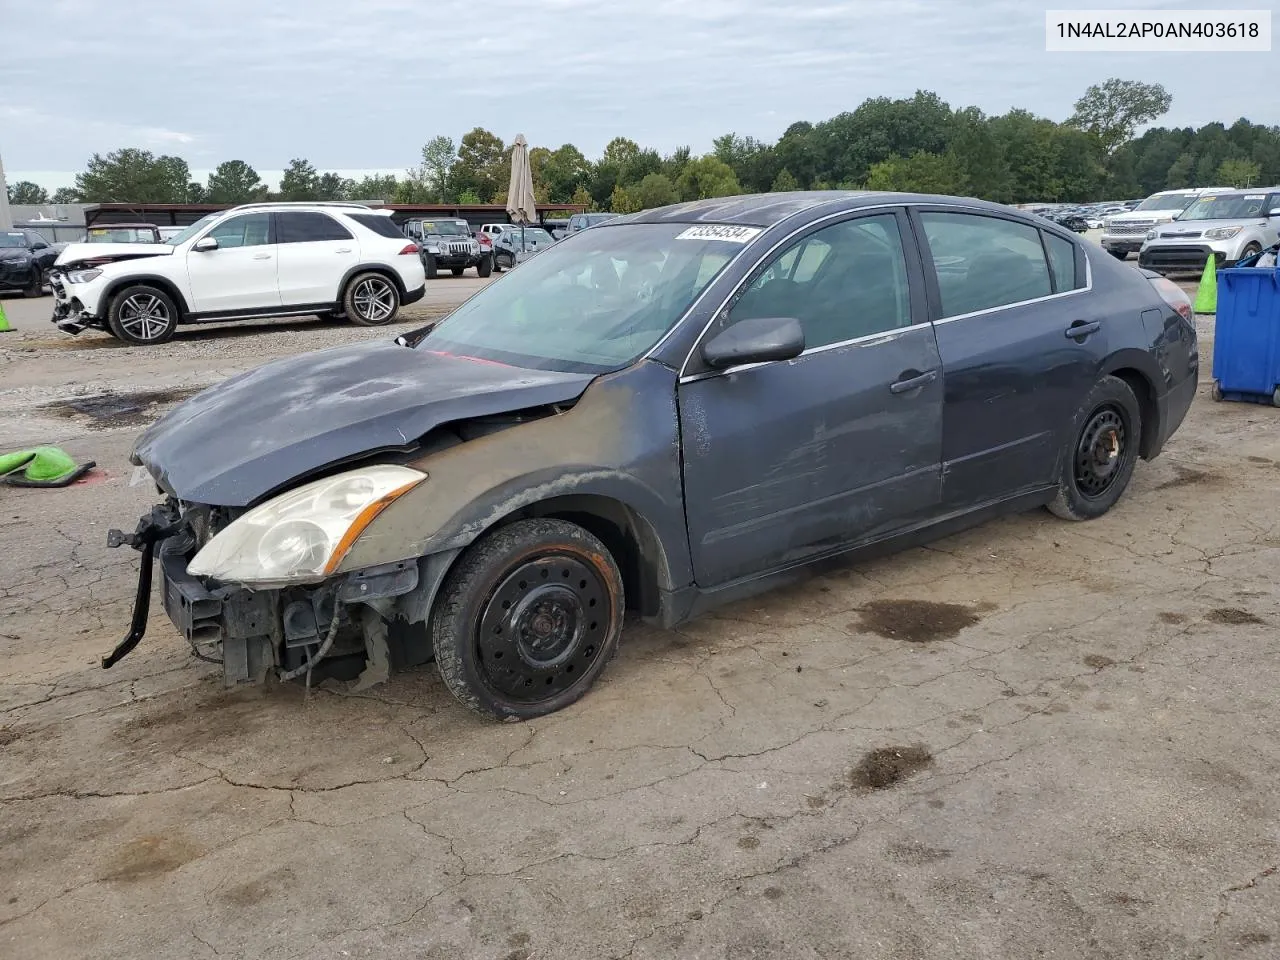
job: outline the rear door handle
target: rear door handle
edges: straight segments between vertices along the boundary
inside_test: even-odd
[[[258,260],[266,260],[271,259],[271,255],[267,253],[260,253],[253,255],[253,259]]]
[[[903,394],[922,387],[934,381],[938,375],[935,369],[922,373],[914,371],[905,371],[900,375],[900,379],[890,385],[890,389],[893,394]]]
[[[1070,325],[1063,333],[1067,338],[1082,341],[1089,336],[1099,331],[1101,327],[1101,323],[1097,321],[1093,321],[1089,322],[1077,320]]]

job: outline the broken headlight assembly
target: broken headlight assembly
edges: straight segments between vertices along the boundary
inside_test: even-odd
[[[73,284],[85,284],[93,281],[102,275],[102,270],[94,268],[90,269],[72,270],[65,274],[67,281]]]
[[[354,542],[374,518],[397,498],[427,478],[426,474],[401,465],[375,465],[314,481],[280,495],[246,512],[214,536],[188,564],[188,574],[253,587],[269,588],[320,581],[334,572]]]

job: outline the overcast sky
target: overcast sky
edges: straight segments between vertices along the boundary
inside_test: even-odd
[[[1280,54],[1046,54],[1043,11],[1105,4],[1011,0],[471,0],[313,0],[273,3],[252,0],[0,0],[0,148],[9,182],[29,178],[51,188],[67,184],[92,154],[130,145],[184,157],[196,172],[228,159],[245,159],[268,179],[294,157],[306,157],[322,170],[400,170],[416,162],[420,145],[436,133],[458,137],[479,125],[509,141],[522,131],[533,145],[575,144],[592,158],[617,134],[665,151],[682,144],[707,152],[714,136],[730,131],[773,141],[794,120],[822,120],[875,96],[908,96],[919,87],[935,91],[954,107],[975,105],[993,114],[1018,106],[1061,121],[1087,86],[1111,76],[1161,82],[1175,97],[1165,125],[1196,125],[1243,115],[1256,122],[1280,123]],[[1208,0],[1122,0],[1122,9],[1204,9]],[[1230,0],[1233,8],[1268,8],[1256,0]]]

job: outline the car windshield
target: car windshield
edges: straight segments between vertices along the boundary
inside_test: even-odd
[[[21,233],[13,233],[8,232],[4,233],[0,233],[0,247],[25,247],[26,243],[25,236]]]
[[[549,247],[498,282],[484,288],[443,321],[416,346],[420,349],[529,368],[603,374],[627,366],[655,345],[713,279],[743,248],[741,241],[705,238],[713,231],[682,223],[604,225]]]
[[[541,228],[527,227],[522,230],[518,225],[502,233],[500,241],[518,248],[522,240],[527,245],[536,244],[540,245],[553,243],[554,239],[548,232]]]
[[[1237,219],[1258,216],[1262,216],[1265,194],[1239,194],[1220,196],[1203,196],[1181,213],[1177,219],[1181,221],[1194,221],[1224,219]]]
[[[1135,211],[1184,209],[1195,197],[1195,193],[1163,194],[1150,197],[1143,201],[1134,208]]]
[[[154,242],[155,236],[151,229],[128,228],[96,228],[88,231],[87,243],[147,243]]]
[[[467,224],[450,221],[423,221],[422,228],[424,235],[461,236],[470,236],[471,232]]]
[[[168,245],[175,246],[184,242],[194,236],[212,223],[220,214],[210,214],[198,220],[180,232],[162,242]]]

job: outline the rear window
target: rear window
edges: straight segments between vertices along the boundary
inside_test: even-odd
[[[331,217],[322,212],[277,212],[278,243],[313,242],[343,240],[350,240],[352,236],[348,230]]]
[[[389,216],[373,214],[347,214],[349,218],[362,226],[383,237],[400,239],[404,236],[401,230]]]

